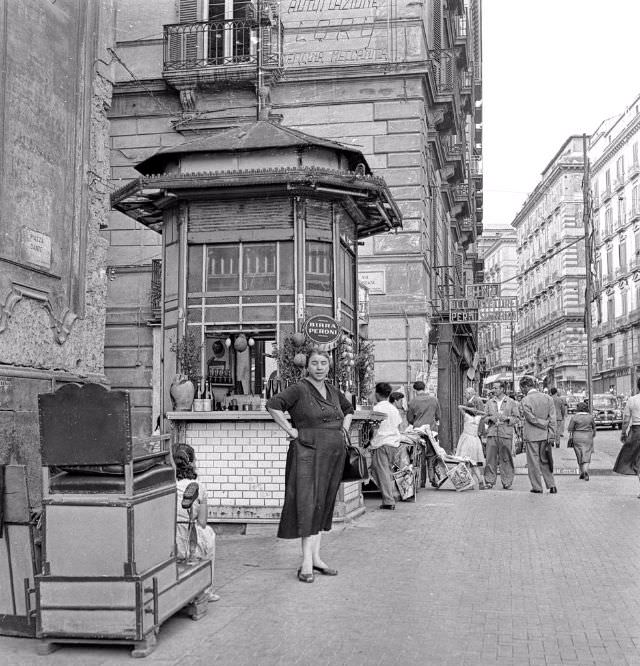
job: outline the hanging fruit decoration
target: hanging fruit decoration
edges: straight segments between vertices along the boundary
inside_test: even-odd
[[[292,341],[295,346],[298,347],[302,346],[305,342],[306,339],[304,334],[300,332],[297,332],[292,335]]]
[[[242,333],[235,337],[234,345],[234,349],[239,352],[242,352],[246,350],[248,345],[246,336]]]
[[[294,357],[293,361],[296,366],[300,368],[305,367],[307,358],[305,354],[303,353],[297,353]]]

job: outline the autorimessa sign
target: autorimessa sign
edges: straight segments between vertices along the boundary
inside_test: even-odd
[[[328,351],[336,347],[341,334],[340,326],[334,319],[326,315],[315,315],[308,318],[305,322],[303,328],[304,333],[308,340],[322,350]]]

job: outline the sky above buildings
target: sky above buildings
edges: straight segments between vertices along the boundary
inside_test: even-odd
[[[509,225],[528,195],[539,181],[541,173],[569,135],[594,132],[603,119],[622,113],[640,92],[639,42],[640,26],[640,0],[538,0],[531,2],[508,0],[483,0],[483,119],[484,225]]]

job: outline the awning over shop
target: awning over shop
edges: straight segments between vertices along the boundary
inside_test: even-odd
[[[511,374],[497,373],[498,374],[489,375],[483,379],[483,383],[486,385],[494,382],[499,381],[511,382],[512,377]]]

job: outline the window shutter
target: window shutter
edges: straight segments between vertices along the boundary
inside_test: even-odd
[[[180,23],[194,23],[199,20],[198,9],[198,0],[180,0],[179,9],[179,19]],[[198,57],[197,32],[184,31],[184,42],[183,46],[184,50],[183,58],[188,63],[195,63]]]
[[[433,50],[437,61],[439,62],[442,47],[441,42],[442,20],[442,15],[441,0],[433,0]]]

